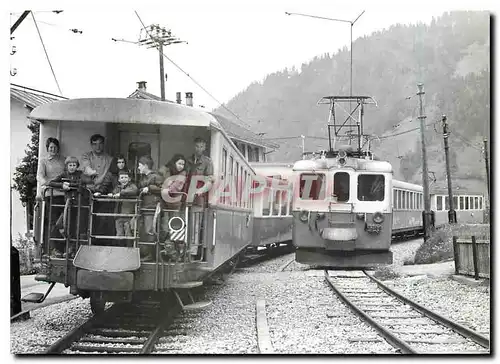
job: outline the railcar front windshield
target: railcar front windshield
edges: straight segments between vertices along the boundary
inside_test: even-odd
[[[358,176],[358,186],[357,193],[359,201],[383,201],[385,196],[385,179],[384,175],[378,174],[362,174]]]
[[[325,174],[308,173],[304,173],[300,175],[300,198],[306,200],[325,200],[325,184],[324,182],[325,178]]]

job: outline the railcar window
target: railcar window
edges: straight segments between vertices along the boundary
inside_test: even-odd
[[[242,154],[244,157],[246,153],[245,154],[246,145],[242,143],[238,143],[236,144],[238,149]]]
[[[385,192],[385,179],[383,175],[367,174],[363,174],[358,176],[358,200],[363,201],[383,201]]]
[[[453,201],[454,209],[459,209],[458,202],[458,196],[453,196]]]
[[[415,200],[415,194],[414,192],[410,192],[410,208],[412,211],[415,207],[414,198]]]
[[[281,192],[282,191],[278,190],[274,192],[274,197],[273,210],[272,215],[274,216],[278,216],[280,213],[281,195]]]
[[[235,171],[235,181],[234,185],[235,191],[235,200],[233,203],[233,205],[238,206],[239,204],[239,164],[240,163],[236,162]]]
[[[397,190],[393,189],[393,209],[396,209],[397,207]]]
[[[406,191],[402,191],[402,209],[405,210],[407,205],[406,204]]]
[[[224,147],[223,149],[223,155],[221,169],[224,180],[226,179],[226,174],[227,156],[228,154],[226,149]]]
[[[481,197],[483,196],[479,197],[479,209],[482,210],[483,208],[483,197]]]
[[[338,202],[347,202],[350,198],[350,177],[348,173],[344,172],[339,172],[334,174],[333,190]]]
[[[398,190],[398,208],[400,211],[403,207],[402,204],[403,198],[403,194],[402,192],[404,191]]]
[[[247,208],[248,201],[248,197],[247,180],[247,172],[245,171],[244,170],[243,188],[243,195],[242,193],[243,199],[243,207]]]
[[[464,200],[465,204],[465,209],[468,210],[469,210],[469,196],[465,196],[464,198],[465,202]]]
[[[233,204],[234,202],[234,182],[233,173],[234,169],[233,164],[234,166],[234,160],[233,156],[230,156],[229,161],[228,181],[226,182],[229,184],[228,188],[228,192],[230,192],[229,197],[230,201],[230,203],[228,199],[228,204]]]
[[[243,185],[244,177],[243,166],[240,166],[240,172],[239,189],[239,195],[240,207],[243,207],[243,193],[244,183]]]
[[[422,210],[423,208],[423,194],[420,194],[419,198],[420,204],[420,208],[418,209]]]
[[[289,202],[288,191],[281,191],[281,216],[285,216],[288,215],[288,210]]]
[[[299,195],[301,199],[314,200],[325,199],[324,185],[323,180],[324,182],[324,174],[303,173],[300,177],[300,191]]]
[[[449,198],[448,196],[444,196],[445,206],[445,210],[449,210]]]
[[[465,206],[464,201],[464,196],[460,196],[459,198],[460,204],[460,210],[464,210],[464,204]]]
[[[474,208],[476,211],[479,207],[479,200],[478,202],[479,198],[478,197],[474,197]]]
[[[443,210],[442,197],[443,196],[436,196],[436,210],[439,211]]]

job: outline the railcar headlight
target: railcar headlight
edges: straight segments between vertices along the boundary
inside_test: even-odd
[[[325,213],[321,212],[320,212],[318,213],[317,214],[317,220],[323,220],[325,217]]]
[[[308,221],[309,213],[309,212],[304,210],[300,212],[299,216],[299,220],[304,223]]]
[[[377,224],[381,224],[384,220],[384,217],[382,213],[380,212],[375,212],[372,219],[373,219],[373,222]]]
[[[347,155],[346,151],[342,150],[338,152],[338,156],[337,160],[339,165],[342,166],[344,166],[346,163],[346,159]]]
[[[364,220],[365,216],[365,214],[363,213],[357,213],[356,216],[357,219],[360,220]]]

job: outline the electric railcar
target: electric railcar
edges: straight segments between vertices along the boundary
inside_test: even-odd
[[[187,157],[193,153],[195,136],[207,140],[207,152],[214,164],[215,182],[210,191],[208,205],[204,207],[195,206],[188,202],[178,211],[170,211],[158,204],[155,210],[141,207],[142,197],[127,201],[135,203],[135,212],[126,216],[139,219],[146,214],[154,215],[156,223],[154,239],[146,239],[134,228],[134,236],[125,238],[129,243],[116,246],[123,238],[97,231],[96,220],[114,218],[119,215],[97,208],[102,204],[113,204],[121,200],[94,197],[83,190],[77,191],[78,197],[69,209],[54,202],[52,189],[45,189],[45,198],[38,204],[35,214],[35,237],[40,253],[43,271],[35,279],[52,283],[62,283],[69,287],[72,294],[89,297],[93,312],[102,311],[106,302],[145,300],[155,297],[161,299],[171,292],[182,303],[183,291],[202,285],[203,280],[241,252],[251,242],[254,220],[249,187],[256,173],[220,125],[216,115],[190,107],[173,103],[136,99],[94,98],[66,100],[43,105],[32,111],[30,118],[40,124],[40,140],[44,141],[49,137],[57,137],[61,143],[61,154],[79,156],[90,149],[89,137],[97,132],[106,138],[107,154],[114,155],[120,153],[126,156],[130,168],[135,167],[139,156],[147,154],[153,158],[155,168],[164,164],[174,154],[181,153]],[[50,228],[53,209],[65,211],[66,237],[53,236]],[[184,252],[180,259],[172,262],[164,260],[162,253],[165,234]],[[140,261],[140,247],[149,246],[156,252],[154,262]],[[53,257],[50,253],[58,241],[66,246],[65,257]],[[160,220],[165,213],[171,215],[168,232],[160,231]],[[36,294],[24,300],[41,302],[47,295]],[[225,185],[230,185],[231,193],[224,195]],[[200,308],[208,303],[189,303]],[[70,248],[77,249],[74,258],[69,252]],[[41,147],[39,159],[46,155]]]
[[[375,264],[392,264],[392,253],[390,249],[392,230],[392,167],[388,162],[372,160],[367,154],[358,155],[341,150],[331,152],[320,158],[297,161],[292,169],[296,172],[293,205],[293,243],[296,248],[296,261],[300,263],[341,268],[350,267],[369,267]]]

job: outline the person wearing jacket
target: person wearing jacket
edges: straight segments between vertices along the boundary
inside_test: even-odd
[[[131,180],[129,172],[125,170],[120,170],[118,173],[118,184],[108,196],[108,197],[119,198],[119,199],[134,198],[138,195],[138,188]],[[115,220],[116,236],[133,236],[133,232],[135,227],[135,217],[128,217],[118,216]],[[115,208],[115,213],[122,214],[135,214],[135,202],[117,202]]]

